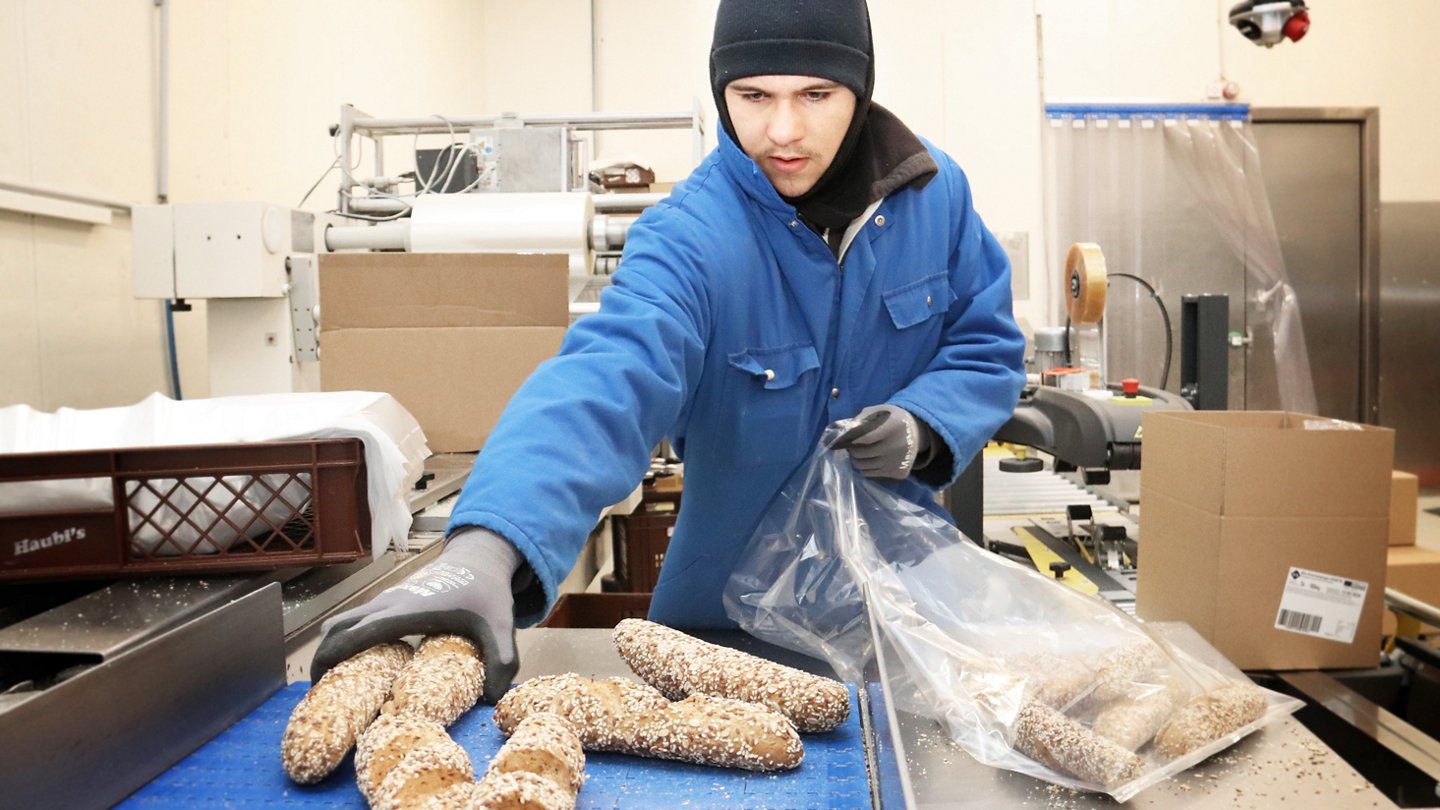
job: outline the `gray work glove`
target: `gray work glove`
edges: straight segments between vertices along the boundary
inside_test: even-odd
[[[317,682],[329,668],[377,644],[397,641],[409,635],[457,634],[468,638],[479,646],[485,666],[484,697],[492,703],[506,692],[517,670],[512,583],[525,560],[508,540],[483,528],[469,527],[453,535],[437,559],[396,586],[387,589],[368,602],[328,620],[322,627],[322,638],[311,665],[311,680]]]
[[[848,449],[855,468],[867,477],[901,480],[909,476],[913,470],[929,461],[934,443],[933,430],[901,407],[886,404],[864,408],[855,418],[857,424],[845,431],[830,444],[830,449]]]

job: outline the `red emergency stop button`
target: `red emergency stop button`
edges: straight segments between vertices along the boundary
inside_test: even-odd
[[[1139,380],[1134,378],[1126,378],[1122,380],[1122,391],[1125,397],[1136,397],[1139,392]]]

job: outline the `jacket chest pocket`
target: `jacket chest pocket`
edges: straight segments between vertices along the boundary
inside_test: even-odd
[[[937,273],[893,289],[883,294],[884,305],[896,330],[907,330],[947,311],[954,298],[945,273]]]
[[[814,418],[819,378],[820,361],[814,346],[808,342],[773,348],[754,348],[729,355],[723,396],[731,419],[731,439],[723,454],[733,469],[783,463],[794,463],[805,456],[815,432]]]
[[[883,293],[882,298],[891,330],[886,342],[884,362],[889,371],[892,390],[897,390],[909,384],[928,364],[938,349],[946,313],[955,299],[944,272],[926,276]]]

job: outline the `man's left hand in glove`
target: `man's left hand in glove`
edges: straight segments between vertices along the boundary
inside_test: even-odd
[[[830,444],[831,449],[847,449],[855,466],[866,477],[901,480],[909,476],[915,469],[924,467],[933,457],[933,453],[940,441],[928,424],[898,406],[886,404],[864,408],[855,418],[856,423]]]

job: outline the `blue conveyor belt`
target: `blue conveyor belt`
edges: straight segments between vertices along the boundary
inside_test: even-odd
[[[850,717],[839,729],[823,735],[805,735],[805,761],[794,771],[768,775],[587,751],[586,783],[579,795],[578,808],[685,808],[727,810],[734,808],[867,808],[871,807],[857,703],[852,689]],[[291,710],[310,685],[297,682],[281,690],[247,716],[118,805],[129,810],[160,808],[365,808],[365,802],[356,789],[352,757],[318,786],[302,787],[289,782],[280,765],[279,744]],[[482,772],[505,739],[492,720],[493,706],[481,705],[448,729]]]

